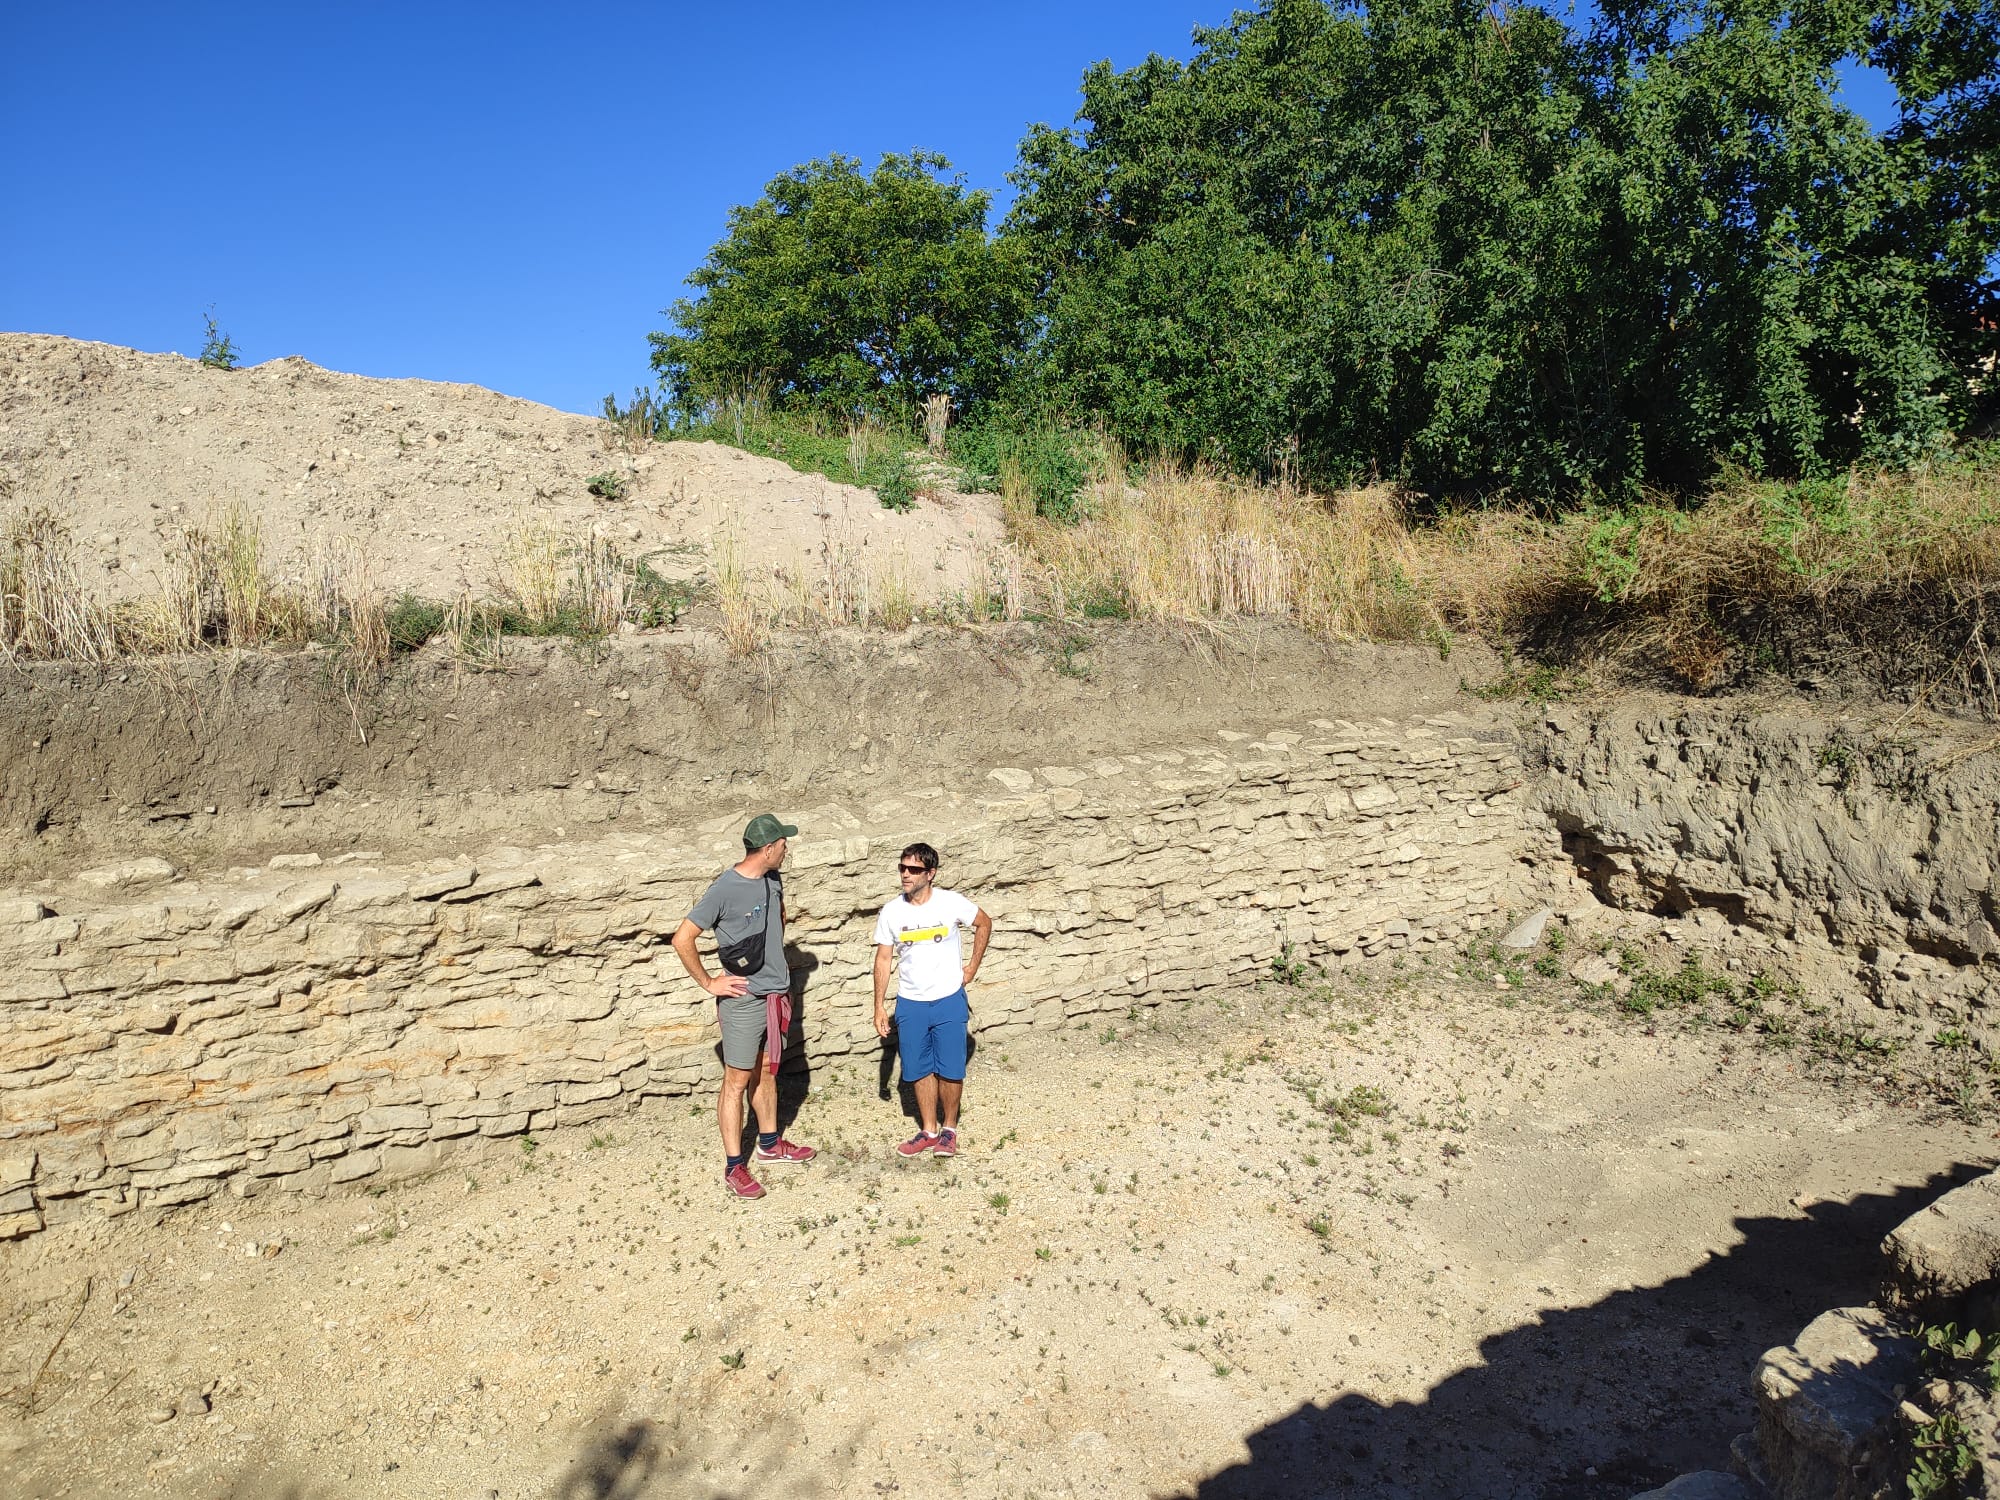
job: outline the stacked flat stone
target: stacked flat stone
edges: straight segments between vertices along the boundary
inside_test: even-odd
[[[705,825],[584,845],[493,850],[412,870],[307,864],[168,884],[116,902],[138,879],[77,886],[78,897],[0,893],[0,1237],[68,1219],[279,1188],[305,1192],[432,1171],[463,1141],[601,1120],[649,1096],[689,1094],[719,1076],[711,1004],[688,980],[667,942],[705,882],[734,856],[735,809]],[[977,1028],[1052,1027],[1079,1017],[1177,1001],[1263,973],[1284,947],[1328,961],[1456,940],[1536,901],[1534,866],[1560,863],[1554,830],[1524,801],[1522,766],[1510,734],[1449,718],[1412,723],[1323,721],[1069,767],[999,768],[973,788],[919,787],[874,806],[787,810],[803,828],[788,866],[789,937],[803,982],[802,1054],[814,1062],[875,1050],[870,991],[873,916],[893,891],[892,854],[919,837],[946,852],[946,878],[994,913],[998,928],[976,1001]]]

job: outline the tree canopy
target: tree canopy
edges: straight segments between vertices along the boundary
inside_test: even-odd
[[[856,160],[835,154],[774,177],[757,203],[731,210],[728,233],[687,281],[702,294],[668,309],[679,330],[652,334],[653,361],[674,404],[685,412],[752,385],[763,387],[776,402],[842,409],[909,411],[935,392],[967,401],[994,388],[1024,343],[1032,293],[1025,267],[1014,247],[994,244],[985,231],[990,195],[964,187],[941,155],[885,155],[871,174]]]
[[[1915,459],[2000,412],[1991,360],[2000,323],[2000,0],[1608,0],[1583,32],[1534,5],[1447,0],[1270,0],[1196,36],[1193,57],[1087,69],[1074,125],[1030,130],[1011,178],[1019,193],[997,237],[985,235],[986,196],[961,186],[936,156],[887,157],[871,176],[840,156],[777,177],[690,280],[703,295],[671,309],[682,332],[654,337],[656,363],[683,402],[760,371],[783,399],[910,402],[929,392],[1047,404],[1104,424],[1131,445],[1257,468],[1283,457],[1322,481],[1381,473],[1440,496],[1506,493],[1543,502],[1697,488],[1726,463],[1786,476]],[[1841,99],[1841,71],[1865,65],[1895,86],[1898,121],[1879,133]]]
[[[1035,263],[1048,322],[1035,363],[1052,390],[1079,410],[1102,411],[1127,440],[1254,465],[1291,448],[1319,475],[1394,474],[1432,492],[1505,490],[1535,497],[1697,485],[1722,461],[1799,474],[1860,459],[1907,460],[1973,415],[1981,301],[1996,240],[1993,57],[2000,13],[1922,0],[1889,12],[1824,0],[1631,0],[1581,36],[1541,9],[1423,0],[1331,7],[1318,0],[1277,0],[1198,36],[1194,59],[1089,70],[1075,129],[1036,128],[1024,143],[1006,232]],[[1839,100],[1837,65],[1856,58],[1881,66],[1900,90],[1902,123],[1882,136]]]

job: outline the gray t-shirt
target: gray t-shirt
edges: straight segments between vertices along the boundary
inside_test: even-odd
[[[776,873],[764,878],[746,878],[732,868],[724,870],[697,901],[687,917],[699,928],[713,933],[719,947],[754,936],[765,924],[766,887],[774,904],[767,931],[765,961],[761,969],[747,976],[751,994],[764,995],[788,991],[791,977],[783,952],[783,893],[781,876]]]

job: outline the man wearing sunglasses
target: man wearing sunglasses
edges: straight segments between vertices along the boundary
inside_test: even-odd
[[[969,1003],[966,988],[976,976],[991,935],[991,918],[968,898],[934,883],[940,856],[929,844],[918,842],[903,850],[897,865],[902,894],[883,908],[876,926],[873,980],[876,1033],[886,1039],[892,1026],[886,999],[892,966],[898,983],[895,1022],[903,1079],[912,1085],[920,1114],[921,1132],[896,1148],[903,1156],[956,1154],[960,1106],[968,1053]],[[966,927],[974,933],[970,962],[963,961],[961,932]]]

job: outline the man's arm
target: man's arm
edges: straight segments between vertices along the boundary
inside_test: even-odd
[[[740,996],[748,992],[749,982],[746,977],[725,973],[713,976],[708,973],[697,950],[696,943],[701,930],[692,920],[684,919],[673,935],[671,944],[690,976],[707,993],[718,998]]]
[[[892,945],[878,943],[873,966],[874,1022],[878,1036],[886,1038],[890,1029],[890,1020],[886,1007],[887,986],[893,963]]]
[[[968,985],[975,979],[991,936],[992,924],[990,916],[981,909],[975,908],[975,917],[973,925],[973,950],[970,961],[963,969],[962,983]]]

